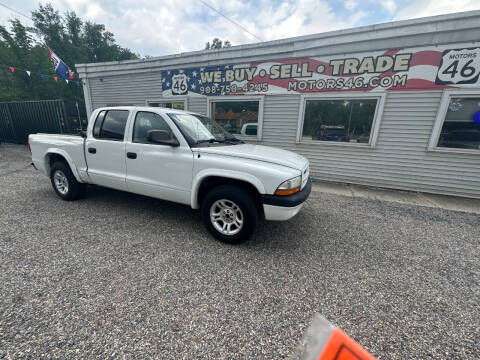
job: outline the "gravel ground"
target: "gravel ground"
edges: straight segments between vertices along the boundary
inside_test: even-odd
[[[254,239],[241,246],[228,246],[215,241],[205,231],[198,213],[184,206],[101,188],[90,187],[86,199],[66,203],[56,197],[47,178],[28,166],[29,161],[23,147],[0,145],[0,358],[156,358],[163,359],[226,358],[277,359],[294,355],[305,331],[316,313],[321,314],[344,330],[380,359],[480,359],[480,221],[478,215],[318,193],[313,193],[300,214],[288,222],[262,224]]]

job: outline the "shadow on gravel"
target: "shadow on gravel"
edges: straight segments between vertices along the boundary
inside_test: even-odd
[[[88,185],[86,196],[80,201],[93,202],[97,204],[114,205],[117,207],[123,208],[127,211],[141,211],[150,210],[152,216],[173,217],[180,213],[187,219],[197,217],[199,222],[201,221],[198,211],[190,208],[189,206],[141,195],[97,186]]]
[[[199,209],[195,210],[188,206],[140,195],[111,189],[98,186],[88,186],[86,196],[81,201],[99,208],[103,206],[109,207],[114,206],[117,212],[128,212],[135,216],[139,213],[143,216],[152,220],[157,219],[161,221],[178,220],[179,218],[184,226],[189,227],[207,237],[212,241],[217,241],[205,230]],[[301,243],[299,240],[303,233],[301,230],[305,226],[297,227],[309,219],[303,215],[301,211],[297,216],[286,222],[275,222],[267,221],[260,217],[257,228],[251,239],[243,244],[235,247],[263,250],[267,248],[271,250],[275,249],[283,251],[298,248]]]

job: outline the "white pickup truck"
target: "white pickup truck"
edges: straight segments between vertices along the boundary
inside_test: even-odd
[[[219,240],[230,243],[239,243],[249,238],[256,228],[258,217],[263,215],[266,220],[286,221],[296,215],[309,195],[311,188],[308,159],[289,151],[259,145],[247,144],[231,135],[212,119],[195,113],[172,109],[126,106],[99,108],[93,112],[86,133],[79,135],[33,134],[28,137],[33,165],[50,177],[53,188],[59,197],[65,200],[75,200],[84,194],[86,184],[92,184],[139,194],[188,205],[195,209],[201,209],[203,220],[210,233]]]

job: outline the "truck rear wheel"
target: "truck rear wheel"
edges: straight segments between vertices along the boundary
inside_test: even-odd
[[[83,196],[85,191],[85,184],[78,182],[72,172],[68,165],[62,162],[55,162],[51,167],[50,176],[51,182],[55,192],[58,196],[64,200],[68,201],[72,201],[77,199]]]
[[[254,199],[249,192],[238,186],[230,185],[221,185],[210,190],[202,202],[201,210],[204,223],[208,231],[217,239],[223,242],[233,244],[238,244],[248,240],[255,230],[257,222],[258,214],[257,208]]]

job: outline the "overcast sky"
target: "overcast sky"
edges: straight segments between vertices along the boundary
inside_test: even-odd
[[[215,37],[230,40],[233,45],[257,42],[255,38],[233,25],[197,0],[51,0],[54,7],[61,11],[73,10],[82,18],[105,24],[108,30],[114,33],[118,43],[142,55],[156,56],[203,49],[205,43]],[[204,0],[263,40],[270,40],[391,21],[480,9],[480,0],[282,0]],[[1,3],[27,14],[38,6],[38,0],[0,0]],[[5,26],[9,18],[16,17],[26,24],[31,25],[29,21],[0,6],[0,23]]]

